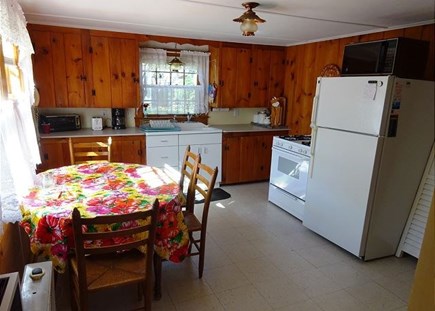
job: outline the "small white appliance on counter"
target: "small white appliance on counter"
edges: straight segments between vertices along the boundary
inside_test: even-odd
[[[310,144],[311,136],[296,135],[298,136],[277,136],[273,137],[271,169],[268,200],[297,218],[303,220],[307,181],[309,164]]]
[[[365,260],[394,255],[406,222],[434,140],[434,82],[404,79],[391,76],[362,76],[353,77],[318,78],[312,114],[312,137],[310,171],[308,177],[305,210],[303,224],[310,229],[353,254]]]
[[[92,120],[92,125],[91,123],[92,130],[102,130],[103,128],[103,119],[100,117],[93,117]]]

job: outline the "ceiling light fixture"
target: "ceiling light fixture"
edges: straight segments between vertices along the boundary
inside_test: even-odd
[[[184,64],[176,55],[168,64],[170,65],[172,71],[178,72]]]
[[[170,66],[170,70],[176,72],[178,72],[184,64],[177,56],[173,56],[175,57],[170,61],[168,63]],[[175,45],[175,50],[177,47],[177,45]]]
[[[259,17],[258,16],[252,9],[260,5],[258,4],[260,3],[252,2],[246,2],[241,5],[247,9],[247,11],[243,13],[239,18],[233,19],[233,21],[242,23],[241,24],[240,28],[243,36],[255,36],[255,32],[259,29],[258,28],[257,24],[266,22],[267,21]]]

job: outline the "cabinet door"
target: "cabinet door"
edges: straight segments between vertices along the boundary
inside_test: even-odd
[[[60,33],[56,33],[50,32],[52,56],[53,74],[54,87],[53,91],[55,95],[55,103],[54,103],[56,107],[68,107],[68,98],[67,75],[65,53],[65,49],[64,34]]]
[[[133,163],[140,164],[145,164],[145,137],[139,136],[125,136],[121,137],[112,137],[112,144],[111,153],[113,162]]]
[[[71,164],[69,154],[69,147],[67,139],[41,139],[40,143],[40,147],[41,157],[42,163],[38,166],[37,171],[39,172],[47,170],[52,168],[59,167]]]
[[[53,72],[53,63],[52,56],[53,52],[51,48],[51,37],[50,32],[44,31],[31,31],[30,34],[34,48],[35,53],[33,56],[33,70],[35,86],[39,92],[40,100],[39,107],[55,107],[55,100]]]
[[[40,107],[87,107],[84,91],[86,78],[84,74],[83,59],[81,40],[81,36],[79,32],[63,33],[64,32],[32,30],[29,32],[35,49],[35,54],[33,58],[33,68],[35,84],[40,94]]]
[[[254,49],[253,56],[252,77],[253,75],[252,86],[252,98],[250,106],[255,107],[264,107],[268,106],[269,98],[268,99],[269,92],[268,94],[270,71],[270,59],[271,53],[270,49],[257,47]]]
[[[259,164],[260,166],[259,159],[260,157],[258,145],[257,136],[244,136],[240,138],[240,153],[239,157],[242,159],[240,163],[240,182],[248,182],[258,180]]]
[[[138,89],[139,85],[138,72],[138,49],[137,40],[129,39],[109,38],[110,60],[111,88],[112,107],[120,108],[121,107],[127,108],[128,107],[137,107],[139,90]]]
[[[220,105],[222,107],[235,107],[235,103],[237,76],[237,49],[229,47],[221,47],[221,67],[220,74],[219,89],[218,93]]]
[[[97,108],[111,108],[111,81],[110,68],[109,49],[109,45],[108,38],[95,36],[91,36],[91,46],[93,81],[93,102],[91,106]]]
[[[200,144],[202,145],[190,144],[191,152],[201,155],[201,163],[205,164],[213,168],[218,167],[218,174],[216,180],[216,184],[220,184],[222,177],[221,178],[222,172],[222,144]],[[181,169],[182,162],[187,145],[179,145],[179,169]]]
[[[251,49],[243,48],[237,48],[237,77],[236,81],[237,85],[235,107],[247,107],[251,106],[250,101],[252,100],[251,87],[251,66],[252,60],[251,53]]]
[[[87,80],[84,71],[84,65],[81,38],[81,34],[69,33],[64,35],[65,57],[65,65],[66,77],[67,91],[68,107],[86,107],[90,104],[86,102],[85,94],[85,84]]]
[[[266,180],[270,178],[270,170],[272,151],[272,146],[273,136],[271,135],[265,135],[263,136],[258,136],[257,140],[257,144],[259,160],[259,164],[258,168],[259,168],[258,176],[259,180]]]
[[[229,184],[236,183],[240,182],[240,165],[241,161],[240,142],[240,137],[225,137],[225,134],[223,138],[222,151],[222,184]],[[243,158],[243,163],[245,160]]]

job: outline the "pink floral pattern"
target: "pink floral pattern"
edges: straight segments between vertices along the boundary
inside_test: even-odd
[[[61,273],[65,271],[68,251],[74,246],[71,215],[74,208],[78,208],[84,217],[94,217],[101,215],[124,214],[151,207],[157,197],[160,203],[158,215],[155,246],[155,250],[162,258],[175,262],[180,262],[185,258],[188,248],[188,232],[183,220],[183,216],[180,205],[183,198],[179,193],[178,182],[160,169],[142,165],[134,164],[99,162],[67,166],[46,171],[38,175],[39,180],[44,180],[44,175],[51,175],[55,184],[47,187],[36,184],[22,200],[21,208],[23,219],[20,224],[30,237],[31,249],[34,254],[53,261],[56,270]],[[116,226],[130,226],[135,224],[125,223],[107,228],[87,228],[87,230],[116,230]],[[115,243],[118,241],[101,241],[101,243]]]

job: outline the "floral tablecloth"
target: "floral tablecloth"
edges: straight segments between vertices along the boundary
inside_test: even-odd
[[[83,217],[94,217],[99,215],[122,214],[150,208],[157,197],[160,203],[156,231],[155,250],[162,258],[175,262],[181,262],[187,254],[188,240],[188,232],[183,220],[183,215],[181,211],[182,195],[180,195],[177,181],[162,170],[153,167],[135,164],[111,163],[103,161],[62,167],[46,171],[38,175],[37,185],[30,190],[28,195],[23,198],[21,209],[23,219],[20,224],[29,236],[31,249],[34,254],[53,261],[53,265],[58,272],[64,273],[69,249],[74,246],[72,227],[72,210],[77,207]]]

